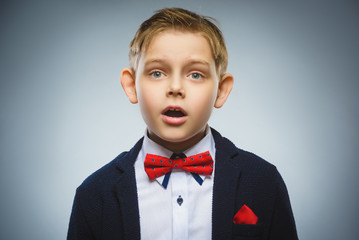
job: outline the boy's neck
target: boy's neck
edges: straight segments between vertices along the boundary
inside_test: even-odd
[[[196,144],[202,139],[205,137],[206,133],[206,129],[205,127],[204,131],[200,131],[200,132],[189,139],[182,142],[172,142],[166,141],[159,137],[155,134],[152,133],[152,134],[148,131],[147,136],[153,141],[169,150],[177,154],[182,153],[186,150],[190,148]]]

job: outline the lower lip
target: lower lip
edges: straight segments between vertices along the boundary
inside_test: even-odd
[[[179,117],[171,117],[164,115],[162,115],[162,117],[163,121],[169,124],[174,125],[178,125],[182,124],[187,120],[187,116]]]

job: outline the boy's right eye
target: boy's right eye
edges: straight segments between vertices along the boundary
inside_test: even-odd
[[[162,73],[159,71],[155,71],[151,73],[151,76],[154,78],[159,78],[163,77],[163,73]]]

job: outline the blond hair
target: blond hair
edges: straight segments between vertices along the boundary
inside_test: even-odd
[[[206,38],[211,48],[213,56],[215,61],[217,74],[221,77],[225,73],[228,62],[228,56],[225,42],[220,29],[214,24],[215,19],[210,17],[200,15],[184,9],[178,8],[166,8],[159,10],[151,17],[142,23],[130,44],[130,51],[129,56],[130,62],[130,66],[134,71],[137,69],[138,61],[141,55],[141,53],[145,51],[153,37],[157,34],[167,30],[173,29],[183,31],[187,31],[200,34],[205,38]]]

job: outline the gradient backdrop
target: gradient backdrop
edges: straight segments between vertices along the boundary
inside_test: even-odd
[[[215,110],[210,124],[242,148],[254,152],[277,166],[288,187],[300,239],[311,240],[355,240],[359,234],[358,220],[359,209],[358,164],[359,70],[359,2],[352,0],[312,0],[290,1],[269,0],[227,1],[169,1],[40,1],[10,0],[0,2],[0,105],[1,109],[0,156],[0,240],[65,240],[75,189],[90,174],[117,156],[121,151],[129,149],[144,133],[145,127],[137,105],[130,104],[122,90],[119,78],[121,69],[128,66],[128,45],[139,25],[157,9],[170,6],[184,7],[218,19],[228,45],[229,55],[229,70],[235,77],[235,85],[229,100],[222,109]]]

